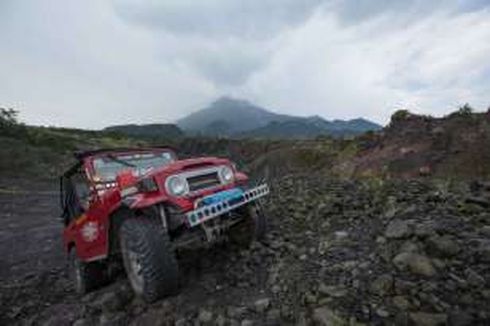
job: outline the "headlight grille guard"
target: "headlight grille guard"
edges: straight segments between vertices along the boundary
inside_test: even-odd
[[[233,181],[227,182],[222,179],[221,172],[224,166],[230,167],[227,165],[219,165],[215,166],[193,170],[171,175],[166,178],[164,185],[167,192],[168,190],[168,180],[173,177],[179,177],[183,178],[189,188],[188,179],[192,177],[203,175],[211,173],[216,173],[219,178],[220,184],[209,188],[219,187],[220,186],[229,184]],[[188,189],[187,192],[180,196],[192,194],[200,190],[192,191]]]
[[[252,201],[256,200],[269,194],[269,188],[267,184],[264,184],[257,187],[246,190],[238,201],[236,198],[226,200],[208,205],[194,210],[186,213],[187,220],[190,226],[193,227],[213,218],[228,212],[246,204]]]

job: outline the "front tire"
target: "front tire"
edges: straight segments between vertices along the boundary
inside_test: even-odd
[[[86,263],[79,259],[76,253],[76,249],[74,247],[69,254],[69,261],[70,277],[75,288],[75,291],[79,294],[85,294],[95,289],[105,282],[106,278],[103,268],[98,262]]]
[[[241,214],[243,215],[242,220],[235,226],[230,229],[230,234],[229,236],[232,243],[244,248],[249,247],[253,241],[261,241],[265,236],[267,229],[267,220],[260,204],[256,202],[254,202],[242,208]]]
[[[176,293],[178,286],[178,266],[174,251],[169,240],[168,235],[163,232],[162,226],[148,219],[142,218],[132,218],[124,221],[119,231],[120,245],[125,269],[130,283],[136,295],[141,297],[147,302],[153,302],[165,296]]]

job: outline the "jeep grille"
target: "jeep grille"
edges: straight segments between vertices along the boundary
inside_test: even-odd
[[[217,172],[210,172],[212,173],[207,173],[205,174],[188,177],[187,176],[187,180],[189,187],[189,189],[191,192],[213,187],[220,185],[221,183],[220,179]]]

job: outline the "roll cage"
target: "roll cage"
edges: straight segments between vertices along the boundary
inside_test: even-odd
[[[93,186],[93,181],[91,177],[93,170],[92,162],[94,158],[105,155],[110,154],[141,153],[145,152],[166,151],[171,153],[176,160],[177,156],[175,151],[172,147],[166,146],[160,147],[119,148],[109,148],[75,152],[74,155],[78,161],[68,169],[63,174],[59,179],[60,202],[61,218],[66,227],[69,223],[74,219],[81,215],[88,208],[90,199],[96,192]]]
[[[79,162],[62,175],[59,180],[60,194],[60,198],[61,218],[64,224],[68,225],[71,220],[81,215],[86,208],[82,201],[87,198],[83,198],[89,196],[90,188],[88,179],[84,173],[83,169],[83,165]],[[84,194],[82,189],[86,189]]]

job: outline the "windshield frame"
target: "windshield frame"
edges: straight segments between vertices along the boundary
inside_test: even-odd
[[[171,155],[173,161],[177,161],[178,159],[176,154],[174,150],[170,148],[152,149],[139,149],[123,151],[117,151],[117,150],[98,153],[89,157],[85,158],[85,164],[88,168],[89,179],[93,182],[102,182],[104,183],[109,182],[113,182],[116,180],[108,180],[104,179],[100,180],[96,177],[99,177],[96,170],[95,165],[95,161],[98,159],[110,156],[117,157],[126,155],[145,154],[156,154],[167,153]],[[128,166],[126,169],[130,169]]]

